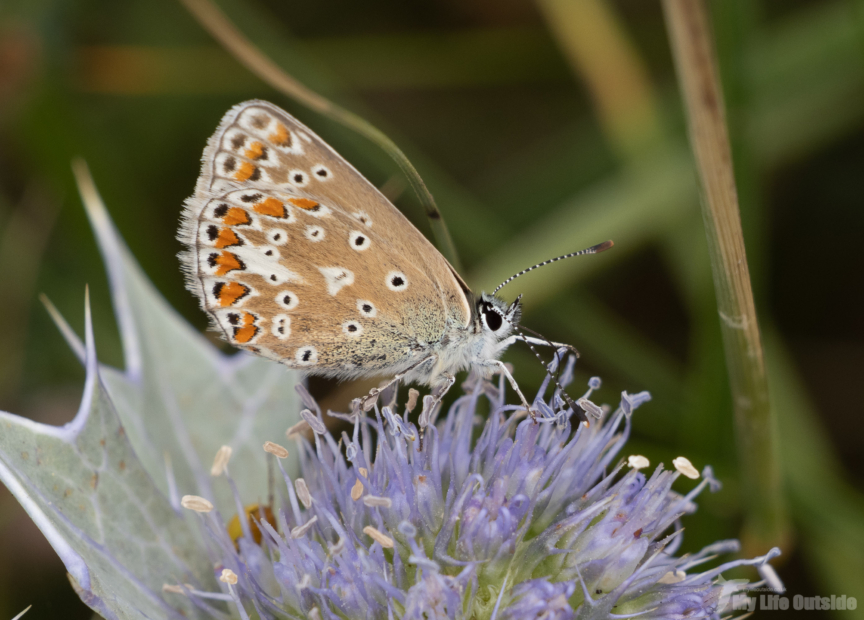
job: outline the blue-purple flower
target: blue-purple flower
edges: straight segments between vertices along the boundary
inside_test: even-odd
[[[535,424],[520,407],[505,404],[503,386],[472,378],[442,421],[434,423],[435,400],[425,396],[417,425],[408,420],[418,395],[412,390],[405,407],[397,407],[395,393],[381,399],[367,414],[357,406],[350,415],[330,414],[349,421],[351,430],[336,437],[328,431],[320,408],[302,387],[298,388],[306,408],[300,425],[312,431],[309,440],[297,428],[290,429],[301,453],[301,476],[292,479],[278,463],[286,448],[268,444],[284,481],[272,523],[257,514],[264,538],[258,545],[247,523],[237,543],[227,533],[222,517],[200,498],[184,497],[184,505],[199,512],[224,592],[208,593],[177,584],[166,588],[221,616],[212,599],[228,601],[239,617],[349,619],[541,618],[552,620],[625,617],[656,618],[719,618],[731,593],[754,586],[717,579],[723,570],[746,564],[755,565],[773,587],[779,583],[767,562],[778,550],[752,560],[736,560],[707,571],[698,568],[718,554],[738,551],[737,541],[720,542],[692,556],[676,556],[682,537],[681,517],[695,510],[694,498],[706,487],[720,488],[707,466],[699,483],[684,496],[671,489],[678,476],[700,477],[687,459],[676,459],[675,471],[658,467],[648,476],[644,456],[621,457],[634,409],[651,399],[647,393],[623,394],[615,410],[592,401],[601,381],[593,377],[578,406],[600,417],[589,426],[580,424],[557,391],[548,395],[548,377],[533,404],[540,413]],[[560,375],[564,386],[572,379],[573,359]],[[477,414],[485,399],[491,412],[485,420]]]

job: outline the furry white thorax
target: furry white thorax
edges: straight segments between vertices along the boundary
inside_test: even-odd
[[[472,300],[472,317],[467,326],[448,325],[442,337],[438,342],[430,343],[428,349],[417,356],[417,362],[428,356],[434,356],[432,360],[408,372],[404,378],[407,383],[415,382],[428,385],[435,388],[448,384],[452,375],[463,370],[473,369],[485,377],[495,371],[496,366],[490,363],[498,359],[507,347],[500,347],[500,342],[508,337],[512,331],[513,325],[518,323],[522,310],[518,302],[509,305],[501,298],[483,293],[480,297]]]

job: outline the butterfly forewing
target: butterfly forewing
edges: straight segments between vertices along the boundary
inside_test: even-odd
[[[208,144],[195,195],[187,201],[181,238],[189,249],[183,256],[190,286],[228,341],[289,365],[322,374],[349,377],[409,366],[423,347],[441,337],[447,325],[466,325],[471,315],[466,294],[447,262],[396,208],[357,171],[307,128],[271,103],[253,101],[236,106],[226,116]]]

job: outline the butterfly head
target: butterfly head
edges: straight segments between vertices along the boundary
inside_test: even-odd
[[[518,324],[521,317],[521,308],[520,297],[510,304],[497,296],[484,293],[475,301],[476,323],[477,331],[485,336],[494,336],[496,340],[500,340],[509,335],[514,325]]]

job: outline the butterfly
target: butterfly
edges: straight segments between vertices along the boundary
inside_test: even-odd
[[[201,172],[193,195],[185,203],[178,239],[187,247],[180,255],[188,288],[196,295],[215,328],[230,344],[310,374],[341,379],[375,376],[428,385],[439,398],[453,385],[457,371],[473,368],[482,375],[503,373],[528,411],[535,415],[500,356],[517,339],[540,345],[566,346],[514,332],[521,315],[520,298],[509,304],[496,294],[475,294],[444,257],[377,188],[314,133],[276,105],[254,99],[231,108],[204,149]],[[602,251],[605,243],[571,255]]]

